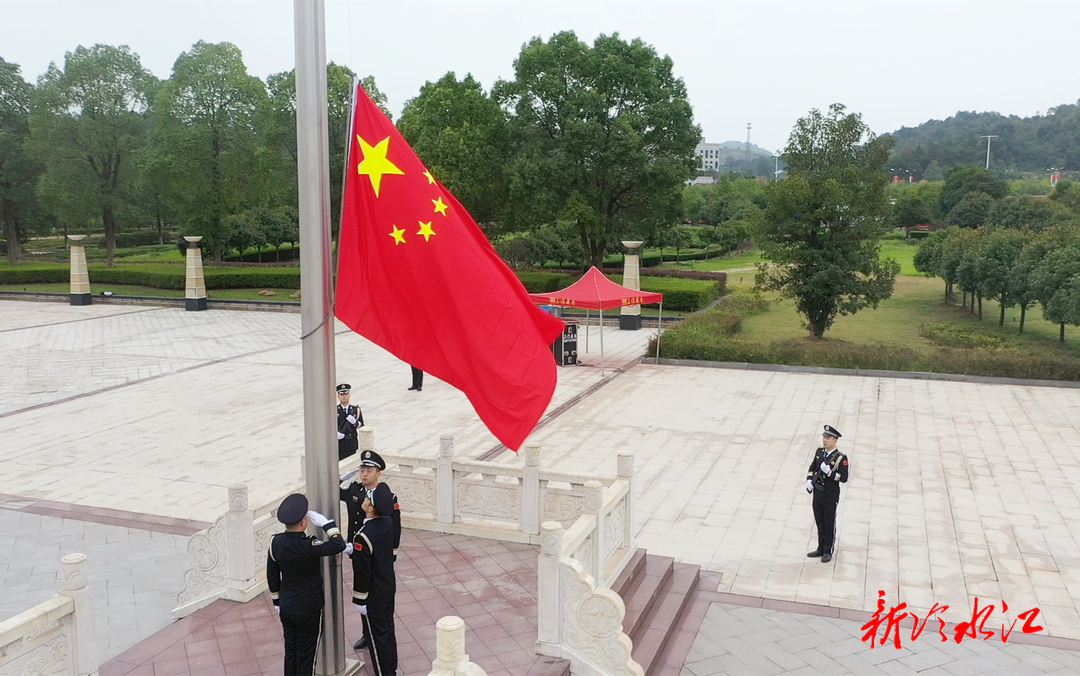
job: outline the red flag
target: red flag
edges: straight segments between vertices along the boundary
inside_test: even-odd
[[[549,405],[556,382],[556,366],[549,345],[561,333],[564,323],[533,305],[517,276],[503,262],[469,214],[427,170],[392,123],[358,87],[339,245],[339,262],[335,314],[346,325],[399,358],[463,391],[491,432],[508,447],[516,451]]]

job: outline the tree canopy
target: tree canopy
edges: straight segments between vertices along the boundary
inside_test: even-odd
[[[821,338],[838,315],[850,315],[866,307],[875,307],[890,296],[900,265],[891,259],[880,260],[878,238],[889,229],[885,168],[892,139],[874,136],[858,114],[846,114],[844,105],[834,104],[825,115],[816,109],[797,122],[782,156],[788,167],[788,176],[767,186],[769,202],[757,240],[768,263],[759,264],[759,285],[794,299],[796,307],[812,337]]]

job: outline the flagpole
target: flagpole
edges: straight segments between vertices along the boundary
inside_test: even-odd
[[[336,441],[331,436],[331,430],[336,431],[333,397],[335,378],[330,232],[329,167],[324,0],[294,0],[295,75],[296,86],[299,216],[301,255],[301,313],[306,493],[312,508],[333,519],[339,515],[338,462]],[[337,556],[320,558],[324,587],[322,634],[316,658],[316,673],[324,676],[345,672],[344,627],[341,559]]]

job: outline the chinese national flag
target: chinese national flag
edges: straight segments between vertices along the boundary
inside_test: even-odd
[[[556,366],[549,346],[561,332],[564,323],[533,305],[519,279],[498,256],[478,226],[456,199],[431,175],[394,126],[358,86],[341,226],[335,314],[347,326],[406,362],[464,391],[481,419],[499,440],[516,452],[550,403],[556,382]]]

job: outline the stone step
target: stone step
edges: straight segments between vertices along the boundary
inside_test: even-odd
[[[622,630],[637,644],[637,635],[642,629],[645,619],[672,573],[674,562],[674,558],[646,555],[643,565],[631,581],[622,596],[626,610]]]
[[[712,601],[701,598],[701,592],[716,590],[722,578],[722,574],[701,571],[697,583],[688,600],[672,633],[668,638],[659,660],[654,666],[649,676],[681,676],[686,661]]]
[[[670,573],[636,634],[631,636],[634,645],[633,656],[647,676],[654,673],[654,667],[659,666],[661,657],[674,635],[681,616],[697,585],[700,570],[698,566],[677,563],[672,566]]]
[[[612,584],[611,589],[622,597],[625,597],[624,593],[635,580],[637,576],[645,564],[646,554],[646,550],[642,548],[637,548],[624,569]]]

